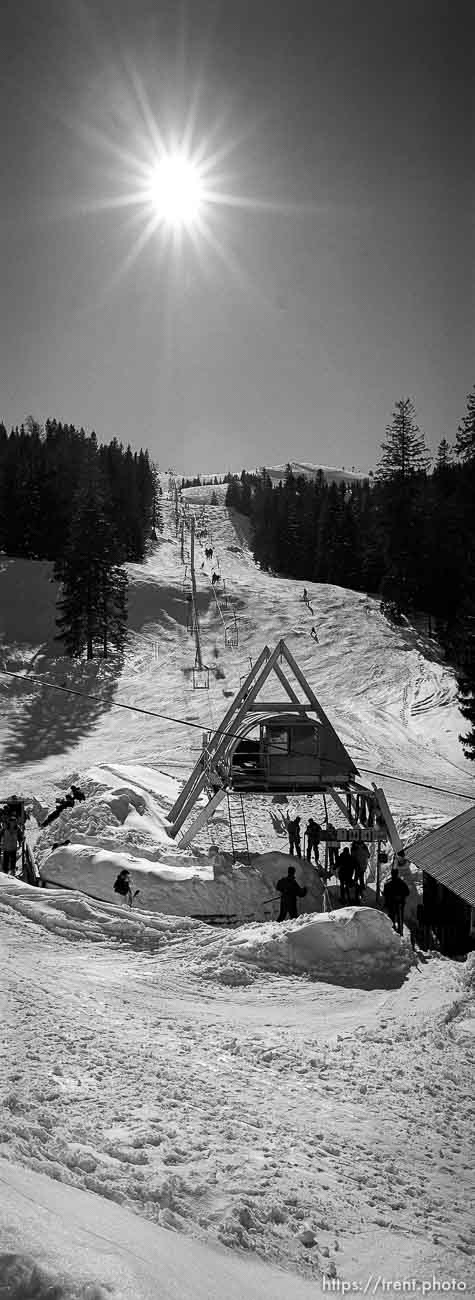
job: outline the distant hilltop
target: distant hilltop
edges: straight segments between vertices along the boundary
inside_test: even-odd
[[[274,484],[285,479],[288,463],[295,477],[304,477],[308,479],[314,479],[320,471],[326,481],[338,484],[343,481],[347,483],[360,482],[369,477],[369,473],[359,470],[354,467],[350,469],[343,467],[336,468],[308,462],[298,462],[293,461],[271,467],[265,466],[266,472]]]

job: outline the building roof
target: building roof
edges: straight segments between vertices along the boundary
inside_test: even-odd
[[[475,908],[475,806],[443,825],[409,847],[407,853],[409,859],[440,883]]]

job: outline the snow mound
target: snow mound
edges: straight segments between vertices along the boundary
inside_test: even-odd
[[[202,978],[221,984],[236,987],[250,985],[261,973],[306,975],[310,978],[352,987],[390,987],[401,983],[414,960],[410,942],[396,935],[387,916],[371,908],[347,907],[333,913],[304,915],[294,921],[258,923],[217,930],[191,917],[159,914],[106,903],[86,897],[78,891],[55,889],[43,891],[6,877],[0,879],[0,903],[62,938],[95,943],[114,940],[151,953],[159,953],[170,944],[187,943],[186,967]]]
[[[219,982],[238,985],[252,982],[251,968],[260,971],[300,975],[304,973],[313,979],[353,987],[394,987],[402,982],[414,961],[410,942],[396,934],[387,916],[371,908],[346,907],[336,912],[306,916],[282,924],[250,925],[221,936],[201,954],[197,964],[201,975]]]
[[[106,1289],[94,1281],[81,1281],[77,1283],[68,1279],[65,1274],[44,1267],[27,1256],[15,1253],[0,1254],[0,1300],[113,1300],[113,1295],[120,1300],[119,1293],[115,1288],[113,1294],[109,1284]]]
[[[72,940],[95,942],[114,940],[120,941],[140,950],[155,952],[171,941],[183,938],[189,931],[203,929],[201,922],[188,917],[163,916],[142,911],[132,911],[120,905],[106,904],[85,896],[77,890],[65,891],[60,889],[44,891],[6,877],[0,880],[0,906],[5,906],[60,937]]]

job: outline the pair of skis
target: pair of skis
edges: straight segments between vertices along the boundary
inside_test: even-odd
[[[140,892],[139,888],[135,890],[133,894],[131,892],[128,898],[128,903],[130,910],[131,908],[132,910],[134,901]]]

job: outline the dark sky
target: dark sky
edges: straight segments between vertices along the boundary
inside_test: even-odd
[[[394,403],[400,396],[412,396],[431,448],[446,434],[452,440],[474,380],[473,6],[453,0],[188,0],[188,4],[142,0],[3,0],[1,26],[1,288],[2,330],[0,418],[9,426],[32,414],[42,421],[49,415],[151,450],[163,467],[208,471],[299,459],[366,468],[374,465]],[[137,167],[147,156],[154,131],[170,149],[189,127],[190,149],[211,161],[207,183],[234,202],[209,205],[208,234],[185,235],[179,248],[158,229],[134,259],[131,254],[149,219],[144,204],[116,204],[137,188]]]

